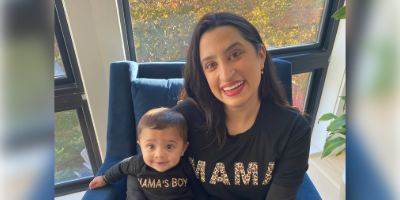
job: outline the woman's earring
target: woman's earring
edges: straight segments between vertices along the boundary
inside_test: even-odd
[[[263,74],[263,68],[261,71],[261,74]]]

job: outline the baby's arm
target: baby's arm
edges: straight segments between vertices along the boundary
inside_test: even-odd
[[[141,156],[140,155],[136,155],[131,157],[127,158],[116,164],[107,171],[104,175],[95,177],[91,182],[89,185],[89,188],[92,189],[105,186],[108,183],[113,183],[118,181],[127,175],[131,175],[136,176],[136,172],[138,161]]]
[[[105,186],[107,184],[103,179],[103,177],[99,176],[96,177],[90,182],[89,187],[90,189],[94,189],[96,188]]]

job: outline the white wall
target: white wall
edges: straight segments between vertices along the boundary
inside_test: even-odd
[[[125,60],[125,55],[119,17],[116,0],[63,0],[64,7],[72,38],[86,94],[102,158],[104,161],[106,150],[106,140],[107,126],[108,104],[109,80],[109,67],[111,62],[116,61]]]
[[[346,81],[345,77],[346,61],[346,34],[345,30],[346,26],[346,20],[342,19],[339,23],[338,31],[336,37],[335,42],[331,56],[327,74],[325,81],[320,103],[319,108],[317,114],[316,122],[323,114],[328,113],[332,113],[336,114],[339,108],[340,102],[340,97],[344,91]],[[313,129],[310,154],[322,152],[325,142],[328,133],[326,130],[330,122],[328,121],[326,122],[315,123]]]

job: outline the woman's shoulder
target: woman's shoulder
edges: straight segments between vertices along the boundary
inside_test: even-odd
[[[307,117],[302,113],[294,109],[290,108],[284,108],[280,107],[275,104],[270,109],[269,115],[270,114],[271,114],[268,120],[272,120],[278,122],[274,124],[287,127],[292,127],[295,129],[300,130],[298,129],[304,130],[308,128],[310,128],[310,123]]]
[[[198,120],[199,120],[204,117],[203,116],[202,112],[197,104],[194,100],[190,99],[185,99],[187,100],[179,101],[177,105],[172,108],[177,111],[183,115],[187,121]]]

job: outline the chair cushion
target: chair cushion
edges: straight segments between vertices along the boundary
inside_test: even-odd
[[[176,105],[178,100],[178,96],[180,92],[183,87],[183,79],[151,79],[140,78],[132,80],[131,91],[134,107],[135,124],[137,128],[137,126],[139,121],[144,114],[149,110],[153,108],[162,107],[167,107],[171,108]],[[137,153],[141,152],[139,147],[137,144]]]

